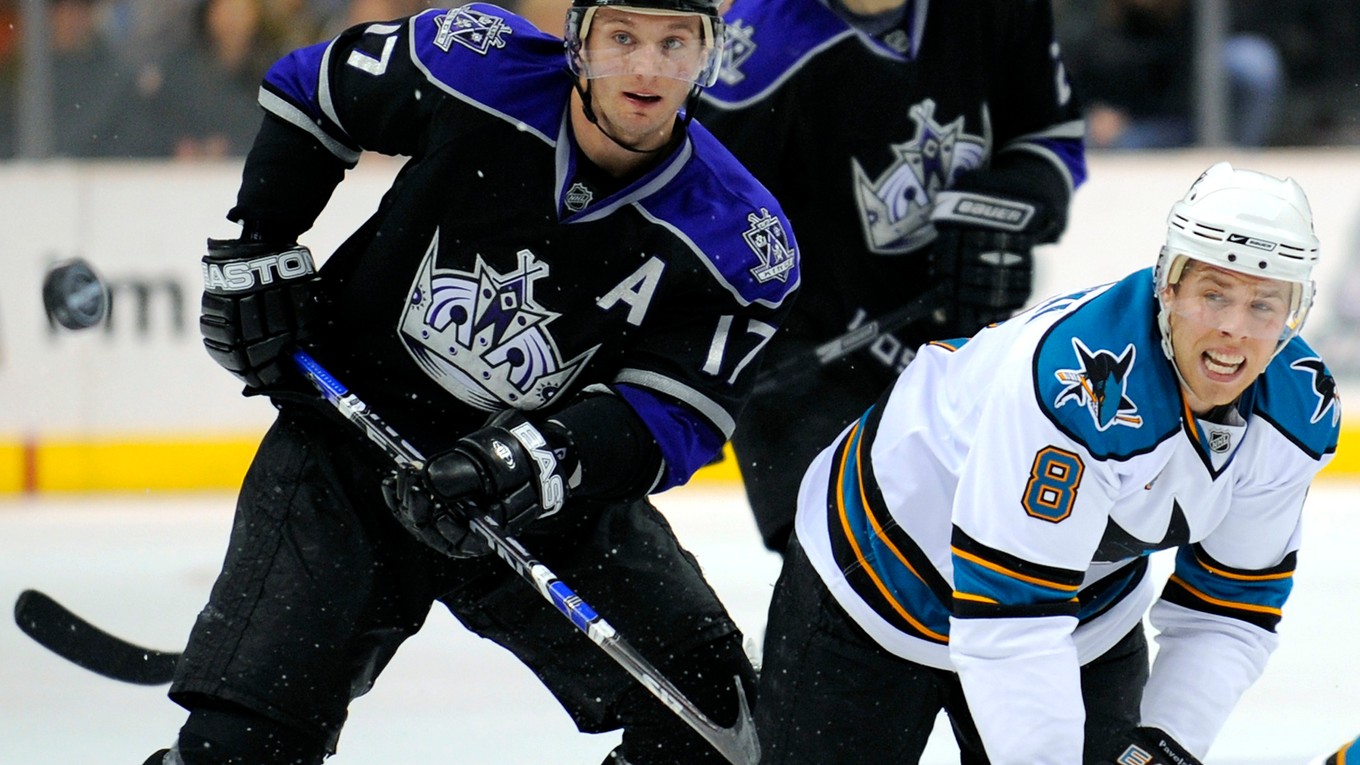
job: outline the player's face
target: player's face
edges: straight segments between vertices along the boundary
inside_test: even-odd
[[[1289,314],[1291,285],[1278,280],[1253,277],[1192,261],[1176,286],[1168,287],[1164,297],[1170,309],[1171,340],[1176,364],[1186,386],[1185,394],[1192,410],[1203,415],[1214,407],[1232,403],[1265,369],[1273,355]]]
[[[582,53],[584,74],[589,80],[593,108],[602,127],[617,140],[635,149],[647,150],[661,147],[669,140],[677,112],[681,109],[707,57],[701,16],[695,15],[656,15],[602,7],[594,15]]]

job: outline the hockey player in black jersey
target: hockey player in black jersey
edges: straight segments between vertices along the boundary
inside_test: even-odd
[[[727,53],[718,83],[702,95],[699,117],[778,198],[797,229],[807,278],[789,321],[771,344],[767,367],[900,308],[936,285],[946,285],[937,309],[882,337],[869,348],[832,365],[775,381],[776,392],[754,398],[741,417],[733,443],[748,496],[766,546],[782,552],[792,525],[800,476],[815,453],[873,401],[924,341],[966,335],[991,322],[1005,318],[1026,302],[1032,286],[1032,247],[1055,240],[1064,228],[1072,190],[1084,180],[1083,125],[1058,53],[1049,0],[897,0],[869,4],[862,0],[736,0],[723,16],[728,23]]]
[[[360,27],[281,59],[267,74],[259,99],[266,113],[229,218],[242,224],[240,238],[208,242],[202,330],[211,356],[280,409],[241,487],[227,559],[183,654],[169,695],[190,712],[173,749],[152,755],[149,764],[315,765],[334,750],[351,699],[369,688],[403,640],[419,630],[433,602],[442,602],[467,628],[506,647],[536,673],[584,732],[624,731],[610,763],[708,763],[723,759],[488,550],[465,518],[489,518],[518,539],[586,599],[715,723],[729,726],[738,716],[737,682],[754,680],[736,626],[646,495],[683,483],[720,450],[749,391],[762,347],[781,323],[800,279],[792,231],[773,197],[683,109],[715,77],[723,30],[714,0],[577,0],[566,16],[565,43],[494,5],[473,4]],[[317,271],[299,240],[364,150],[410,157],[377,210]],[[402,471],[287,370],[288,348],[300,343],[429,459],[422,471]]]

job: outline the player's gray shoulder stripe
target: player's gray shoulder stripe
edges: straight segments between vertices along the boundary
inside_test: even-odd
[[[736,110],[744,108],[767,97],[769,93],[779,88],[786,81],[795,75],[809,61],[814,58],[824,50],[833,46],[847,37],[858,34],[854,29],[848,29],[830,38],[821,44],[809,50],[791,66],[784,71],[780,76],[759,92],[740,101],[734,102],[721,101],[710,98],[704,98],[705,102],[716,108],[727,110]]]
[[[694,151],[692,142],[688,138],[677,154],[666,168],[650,181],[629,194],[573,217],[571,223],[586,222],[602,219],[613,213],[623,206],[636,203],[665,188],[684,168],[690,160]],[[562,126],[564,136],[557,142],[557,161],[559,189],[568,164],[569,143],[566,139],[565,131],[569,129],[569,123],[565,115]],[[656,221],[643,211],[644,216]]]
[[[634,206],[648,220],[671,231],[675,236],[687,245],[719,284],[742,306],[750,305],[752,301],[748,299],[732,284],[701,247],[695,243],[689,235],[666,220],[653,215],[639,202],[635,202]],[[760,305],[773,308],[782,304],[783,300],[774,301],[763,299],[759,299],[754,302]],[[790,291],[801,282],[801,269],[796,283],[790,287]]]
[[[666,395],[684,403],[700,413],[716,426],[726,439],[730,439],[735,429],[735,419],[724,409],[711,399],[693,388],[668,377],[652,372],[635,369],[623,369],[615,377],[614,382],[633,385],[655,391]]]
[[[360,153],[345,146],[323,131],[315,120],[288,102],[261,87],[259,98],[259,103],[266,111],[312,135],[318,142],[340,160],[351,166],[358,162]]]
[[[446,93],[471,106],[516,126],[516,128],[539,138],[550,146],[555,145],[554,140],[550,137],[527,123],[506,114],[460,92],[434,75],[417,54],[415,47],[416,34],[413,27],[410,33],[409,54],[413,63],[425,76],[427,80]],[[410,21],[414,26],[415,18]]]

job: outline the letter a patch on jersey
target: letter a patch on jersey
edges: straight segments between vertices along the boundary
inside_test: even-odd
[[[1142,417],[1137,414],[1139,407],[1126,395],[1128,379],[1134,365],[1137,349],[1130,343],[1119,356],[1108,350],[1090,351],[1080,339],[1073,337],[1072,342],[1079,368],[1057,370],[1054,375],[1066,386],[1053,402],[1056,409],[1071,401],[1088,409],[1098,430],[1104,431],[1116,424],[1138,428],[1142,425]]]

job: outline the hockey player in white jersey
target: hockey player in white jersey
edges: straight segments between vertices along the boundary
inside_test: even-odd
[[[1360,736],[1343,745],[1335,751],[1312,760],[1308,765],[1345,765],[1352,760],[1352,753],[1360,758]]]
[[[1291,586],[1299,539],[1300,512],[1311,481],[1336,450],[1340,412],[1335,383],[1323,362],[1298,335],[1312,303],[1318,248],[1309,205],[1299,184],[1219,163],[1208,169],[1173,206],[1158,263],[1114,283],[1052,298],[969,339],[928,344],[879,401],[816,458],[803,480],[794,538],[771,605],[757,718],[767,763],[916,762],[942,708],[949,716],[966,763],[1033,765],[1088,763],[1193,764],[1203,758],[1243,691],[1258,678],[1277,643],[1276,626]],[[1175,548],[1175,570],[1158,595],[1146,565],[1150,552]],[[1141,620],[1148,612],[1160,649],[1152,667]]]

